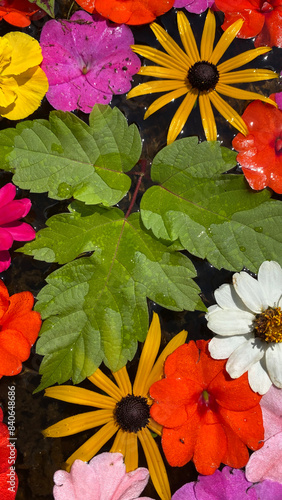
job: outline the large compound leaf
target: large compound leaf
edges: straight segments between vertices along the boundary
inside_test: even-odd
[[[151,172],[152,180],[160,184],[147,190],[141,201],[141,214],[142,220],[147,229],[151,229],[156,237],[172,242],[177,240],[191,253],[199,257],[208,259],[215,267],[239,271],[244,266],[255,272],[265,259],[274,259],[282,264],[281,244],[282,240],[282,206],[280,201],[270,200],[270,191],[255,192],[250,189],[242,175],[229,174],[219,175],[236,164],[235,158],[236,153],[220,147],[219,143],[204,142],[199,145],[197,139],[192,137],[179,140],[163,149],[154,159]]]
[[[135,355],[137,340],[144,341],[148,327],[147,297],[166,308],[177,311],[184,310],[205,309],[198,296],[199,289],[192,279],[195,275],[195,270],[191,262],[186,256],[174,251],[153,237],[141,226],[139,213],[133,214],[126,220],[121,210],[86,206],[77,202],[72,205],[71,213],[56,215],[47,221],[48,227],[39,232],[35,241],[25,245],[22,251],[38,259],[67,265],[49,275],[47,279],[48,285],[39,293],[36,308],[46,320],[37,347],[37,352],[45,355],[40,371],[43,375],[40,389],[56,382],[61,383],[72,377],[74,383],[78,383],[95,371],[102,361],[115,372]],[[92,255],[73,260],[84,253],[93,251]]]
[[[88,204],[96,204],[113,205],[120,201],[130,188],[130,178],[123,173],[131,170],[139,159],[141,151],[141,140],[136,125],[128,125],[126,119],[117,108],[112,109],[108,106],[95,105],[89,117],[89,126],[70,112],[51,111],[49,121],[45,120],[24,121],[18,124],[16,130],[11,129],[0,132],[0,146],[5,144],[5,149],[2,153],[2,160],[5,153],[5,163],[0,166],[5,169],[14,172],[13,182],[23,189],[27,189],[38,193],[48,191],[50,197],[57,199],[65,199],[73,197]]]

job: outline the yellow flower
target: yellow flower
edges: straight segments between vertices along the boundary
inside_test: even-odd
[[[170,500],[171,496],[166,470],[159,450],[150,430],[160,435],[162,427],[150,417],[150,406],[152,402],[148,394],[150,386],[156,381],[162,378],[164,361],[168,355],[185,342],[187,332],[183,330],[170,341],[155,362],[161,339],[161,331],[158,315],[154,313],[147,337],[143,347],[134,384],[132,385],[125,367],[113,373],[117,386],[99,369],[88,379],[109,396],[74,386],[61,386],[49,388],[44,392],[46,396],[72,403],[97,407],[102,409],[77,415],[63,420],[43,431],[44,436],[57,437],[71,435],[94,427],[103,425],[103,427],[81,446],[67,461],[67,469],[69,470],[74,460],[79,459],[85,461],[89,461],[116,432],[117,434],[110,452],[118,452],[123,453],[127,472],[134,470],[138,467],[138,438],[141,444],[145,455],[152,480],[158,494],[162,500]]]
[[[224,32],[214,49],[213,49],[216,25],[214,14],[209,10],[206,18],[201,41],[200,54],[189,22],[182,10],[177,12],[178,29],[185,52],[177,44],[165,30],[155,23],[150,25],[156,37],[167,53],[141,45],[133,45],[131,50],[161,65],[159,66],[142,66],[138,74],[166,79],[141,84],[130,91],[127,96],[128,98],[158,92],[167,92],[152,103],[146,111],[144,118],[148,118],[153,113],[173,100],[186,95],[171,121],[167,138],[168,145],[174,141],[183,128],[198,97],[201,117],[204,130],[207,140],[217,140],[217,130],[211,104],[221,113],[223,117],[243,134],[247,135],[248,131],[245,123],[236,111],[220,97],[218,93],[237,99],[245,99],[249,100],[258,99],[276,105],[272,100],[256,93],[239,89],[229,85],[244,82],[250,82],[278,78],[277,74],[269,70],[251,69],[229,72],[251,61],[258,56],[271,50],[271,47],[261,47],[247,51],[220,64],[217,64],[243,25],[243,20],[239,19]]]
[[[25,118],[35,111],[40,105],[41,101],[48,89],[48,81],[46,75],[39,66],[42,60],[41,48],[38,42],[33,38],[28,35],[21,32],[11,32],[0,38],[0,115],[12,120],[16,120]]]

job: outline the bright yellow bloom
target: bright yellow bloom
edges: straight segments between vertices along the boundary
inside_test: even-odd
[[[28,35],[21,32],[11,32],[0,38],[0,115],[12,120],[16,120],[25,118],[35,111],[40,105],[41,101],[48,89],[48,81],[44,72],[39,66],[42,60],[41,48],[38,41]]]
[[[138,467],[138,438],[140,441],[145,455],[152,480],[158,494],[162,500],[170,500],[171,496],[166,470],[159,450],[150,430],[160,435],[162,427],[150,418],[149,410],[152,402],[148,394],[150,386],[156,381],[162,378],[164,361],[168,355],[185,342],[187,332],[183,330],[170,341],[155,362],[160,345],[161,337],[161,331],[158,315],[154,313],[147,337],[143,347],[133,387],[125,367],[112,374],[117,385],[110,380],[100,369],[96,370],[89,380],[109,396],[74,386],[59,386],[46,389],[45,395],[50,397],[68,402],[95,407],[101,409],[77,415],[63,420],[43,431],[44,436],[57,437],[71,435],[103,424],[103,427],[81,446],[67,461],[68,471],[75,459],[89,461],[116,432],[117,434],[110,452],[118,452],[123,453],[127,472],[134,470]]]
[[[244,82],[251,82],[275,78],[279,76],[271,70],[249,69],[238,71],[231,71],[251,61],[260,55],[270,51],[271,47],[261,47],[247,51],[220,64],[217,64],[243,25],[243,20],[239,19],[224,32],[217,44],[213,49],[215,35],[216,23],[214,14],[209,10],[206,18],[201,41],[200,54],[189,22],[182,10],[177,12],[178,29],[185,52],[176,43],[167,32],[156,23],[150,25],[156,37],[167,53],[142,45],[133,45],[132,50],[160,65],[160,66],[142,66],[138,74],[166,79],[141,84],[130,91],[126,97],[130,98],[146,94],[161,92],[167,92],[152,103],[146,111],[144,118],[148,118],[153,113],[173,100],[186,94],[171,122],[168,133],[167,140],[168,144],[174,141],[184,126],[198,97],[199,97],[199,107],[204,130],[207,140],[217,140],[217,130],[211,104],[221,113],[223,117],[243,134],[247,135],[248,131],[245,123],[236,111],[220,97],[219,93],[233,98],[250,100],[259,99],[265,102],[275,105],[274,101],[259,94],[239,89],[229,85]]]

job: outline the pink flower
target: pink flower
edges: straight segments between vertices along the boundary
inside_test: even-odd
[[[188,12],[199,14],[203,12],[208,8],[209,8],[214,4],[214,0],[175,0],[174,7],[176,8],[180,8],[185,7]]]
[[[249,481],[255,482],[262,481],[266,479],[282,483],[282,390],[275,387],[274,385],[269,390],[262,398],[260,403],[262,409],[264,429],[265,429],[265,439],[263,447],[251,455],[246,467],[246,476]]]
[[[4,271],[9,267],[11,260],[8,250],[10,249],[14,241],[29,241],[35,238],[36,232],[29,224],[19,221],[19,219],[26,216],[31,207],[31,202],[27,197],[20,200],[14,200],[16,193],[16,187],[11,183],[9,183],[0,189],[0,272]]]
[[[138,498],[148,482],[149,476],[149,471],[145,468],[139,468],[131,472],[127,473],[126,472],[122,454],[106,452],[95,456],[88,464],[80,460],[75,460],[72,466],[70,473],[62,470],[57,471],[54,475],[54,479],[55,485],[53,490],[54,500],[132,500]],[[139,497],[144,500],[153,500],[148,497]]]
[[[111,101],[113,94],[123,94],[130,90],[132,76],[139,71],[141,64],[139,58],[132,52],[130,45],[135,42],[130,28],[125,25],[113,25],[98,15],[91,15],[83,11],[77,11],[69,21],[63,20],[50,20],[43,27],[40,40],[43,57],[42,68],[46,74],[49,82],[49,90],[46,96],[51,105],[55,108],[65,111],[79,109],[88,114],[96,103],[107,104]]]

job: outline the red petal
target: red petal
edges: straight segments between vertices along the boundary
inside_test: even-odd
[[[249,385],[247,373],[236,379],[232,379],[225,370],[219,373],[209,386],[208,390],[215,398],[218,404],[223,407],[233,411],[246,411],[258,405],[262,396],[258,395],[257,393],[253,392]]]
[[[127,0],[125,3],[124,0],[101,0],[95,0],[95,8],[98,13],[107,18],[117,23],[124,23],[133,25],[137,25],[149,23],[155,20],[155,18],[165,13],[173,6],[175,0]]]
[[[32,346],[38,335],[41,325],[40,314],[31,310],[34,303],[33,295],[29,292],[22,292],[12,295],[10,298],[10,306],[0,321],[0,325],[2,326],[2,330],[7,329],[21,331],[31,346]]]
[[[236,434],[231,429],[227,427],[222,427],[224,428],[227,444],[225,453],[222,457],[222,462],[225,464],[238,469],[245,466],[249,459],[249,454],[248,450],[246,446]]]
[[[90,13],[93,13],[95,10],[94,6],[95,2],[95,0],[76,0],[77,4],[80,6],[85,10]]]
[[[187,422],[183,426],[172,429],[163,428],[162,439],[162,445],[164,453],[169,464],[174,467],[180,467],[184,465],[192,459],[194,452],[195,445],[200,424],[200,417],[195,413],[194,417]]]
[[[232,411],[222,408],[219,409],[219,414],[225,427],[229,427],[236,434],[240,440],[246,444],[250,449],[255,450],[259,449],[262,445],[262,441],[264,437],[264,430],[263,426],[262,413],[260,405],[257,406],[248,411],[240,412]]]
[[[220,423],[211,425],[207,424],[202,425],[198,433],[193,460],[196,468],[198,472],[204,475],[212,475],[219,466],[226,451],[227,442],[225,433]]]
[[[280,48],[282,47],[282,5],[277,9],[265,15],[265,22],[263,28],[257,37],[255,41],[255,47],[263,46],[266,45],[271,47],[276,46]]]

